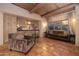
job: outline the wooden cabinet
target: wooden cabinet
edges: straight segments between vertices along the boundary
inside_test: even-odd
[[[4,43],[8,41],[8,34],[11,33],[15,33],[17,30],[17,21],[16,23],[17,19],[17,16],[12,15],[8,14],[4,14],[4,32],[3,30],[4,34]]]

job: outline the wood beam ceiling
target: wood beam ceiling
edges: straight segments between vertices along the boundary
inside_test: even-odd
[[[17,6],[30,11],[38,5],[38,3],[33,4],[35,3],[11,3]]]
[[[59,7],[56,9],[48,12],[40,16],[45,16],[58,10],[66,7],[71,5],[73,4],[68,4],[66,5],[62,6],[64,7]]]
[[[35,7],[30,10],[30,12],[32,12],[37,8],[40,3],[37,3]]]
[[[72,6],[65,7],[61,9],[54,11],[54,12],[44,16],[47,17],[48,19],[48,17],[57,15],[63,13],[68,12],[74,10],[75,10],[75,6],[74,5],[70,5]]]
[[[35,3],[37,4],[30,10],[31,13],[31,10],[38,6],[39,3]]]
[[[56,8],[53,7],[50,7],[50,6],[54,6],[49,4],[49,5],[46,5],[47,4],[35,3],[35,4],[29,3],[28,5],[27,3],[22,4],[20,3],[19,5],[18,3],[14,3],[16,6],[18,6],[27,10],[29,10],[30,12],[33,13],[33,12],[38,14],[42,16],[48,17],[53,15],[59,14],[65,12],[72,10],[75,8],[72,6],[73,4],[72,3],[69,3],[61,6],[61,5],[59,6],[59,4],[56,3],[54,3],[54,5]],[[48,11],[44,11],[46,8]],[[43,7],[46,7],[45,9]],[[50,8],[52,8],[51,10]],[[41,12],[42,14],[40,14]],[[43,6],[43,7],[40,6]],[[40,9],[42,9],[40,10]],[[39,8],[40,7],[40,8]],[[48,8],[47,8],[48,7]],[[50,8],[49,8],[50,7]],[[54,8],[54,9],[53,9]],[[39,10],[38,9],[39,9]]]

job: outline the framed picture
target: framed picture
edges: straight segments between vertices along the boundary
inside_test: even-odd
[[[49,21],[48,26],[49,30],[54,30],[54,28],[55,24],[50,22]]]
[[[63,25],[62,27],[62,31],[63,30],[66,32],[70,31],[69,30],[68,25]]]
[[[55,30],[61,30],[61,24],[58,22],[56,22],[55,25]]]
[[[48,21],[48,26],[49,30],[65,30],[63,31],[67,32],[69,31],[68,24],[68,20],[61,20],[61,21],[49,22]]]

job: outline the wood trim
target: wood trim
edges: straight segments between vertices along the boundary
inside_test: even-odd
[[[55,6],[59,9],[60,8],[55,2]]]
[[[40,4],[38,3],[34,6],[35,7],[31,9],[30,12],[34,11],[34,9]]]

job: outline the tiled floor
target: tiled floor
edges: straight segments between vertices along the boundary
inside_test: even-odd
[[[34,46],[26,55],[27,56],[74,56],[72,55],[76,56],[79,56],[79,47],[77,47],[73,44],[72,44],[65,42],[51,39],[45,38],[40,38],[36,40],[38,41],[37,42]],[[8,48],[8,44],[4,44],[3,46],[0,46],[0,55],[5,56],[24,56],[24,54],[19,52],[14,51],[10,51]]]

